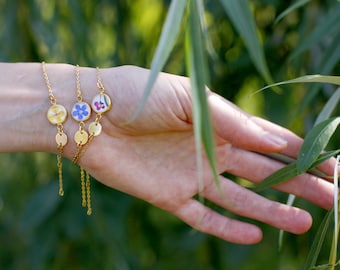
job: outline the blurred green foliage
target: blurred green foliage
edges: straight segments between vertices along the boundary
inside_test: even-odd
[[[44,153],[25,153],[7,154],[0,155],[0,269],[13,270],[20,269],[134,269],[242,269],[247,270],[300,269],[305,261],[316,230],[325,212],[301,199],[296,203],[310,211],[316,221],[310,233],[301,236],[285,235],[283,250],[279,253],[277,249],[278,230],[262,224],[264,239],[262,243],[252,246],[238,246],[194,231],[171,215],[132,197],[93,182],[93,215],[89,218],[80,206],[79,171],[69,161],[65,161],[65,196],[61,199],[58,194],[57,172],[55,166],[55,156]],[[0,62],[30,61],[64,62],[89,66],[112,66],[130,64],[149,67],[153,56],[170,1],[152,0],[58,0],[53,1],[33,0],[0,0]],[[232,25],[219,2],[207,0],[205,4],[207,22],[213,50],[209,60],[211,83],[210,88],[238,104],[245,110],[283,125],[303,136],[311,127],[316,117],[335,89],[329,85],[297,85],[283,86],[281,94],[268,90],[252,96],[251,94],[265,84],[253,65],[242,39]],[[340,3],[334,0],[312,1],[289,14],[275,24],[276,17],[291,5],[294,1],[264,0],[256,0],[249,2],[254,13],[270,71],[275,81],[285,80],[307,74],[340,75],[340,25],[337,21],[340,13]],[[179,38],[164,71],[185,75],[183,39]],[[265,191],[266,197],[285,202],[287,195],[272,191]],[[321,260],[327,260],[329,248],[325,247],[325,251],[320,254]],[[336,135],[331,144],[340,145]]]

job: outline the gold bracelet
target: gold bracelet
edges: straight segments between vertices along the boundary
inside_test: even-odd
[[[75,156],[79,156],[79,154],[82,150],[82,147],[88,143],[89,136],[85,128],[85,123],[91,116],[91,108],[89,104],[83,101],[80,83],[80,76],[79,65],[76,65],[75,70],[76,75],[77,101],[73,106],[72,111],[72,118],[78,122],[79,122],[79,130],[75,133],[74,138],[75,143],[76,141],[77,148]],[[81,193],[82,201],[82,207],[87,207],[87,214],[90,215],[92,214],[91,202],[90,185],[90,175],[86,172],[82,166],[80,166]],[[73,158],[73,163],[79,163],[77,159]],[[84,181],[86,177],[86,182]]]
[[[110,110],[112,102],[109,96],[105,93],[105,89],[102,82],[100,74],[100,70],[97,66],[96,70],[97,72],[97,85],[99,90],[99,94],[95,95],[91,103],[92,111],[96,112],[96,116],[95,121],[91,122],[88,127],[89,135],[85,143],[80,145],[77,149],[72,161],[75,163],[79,163],[79,160],[86,150],[88,146],[94,137],[100,135],[102,128],[100,121],[102,117],[102,114]],[[86,172],[86,174],[81,166],[81,179],[82,201],[82,205],[84,208],[87,204],[88,209],[86,214],[91,215],[92,211],[91,204],[90,179],[90,175]],[[84,182],[84,177],[86,177],[86,182]]]
[[[58,104],[56,99],[53,93],[51,85],[47,74],[45,62],[42,62],[42,69],[43,75],[49,94],[49,99],[51,103],[51,107],[47,110],[47,118],[50,123],[57,126],[57,133],[55,138],[57,146],[58,151],[57,158],[57,163],[59,179],[59,195],[62,196],[64,195],[63,185],[62,172],[62,156],[64,148],[68,141],[67,135],[64,132],[63,128],[63,124],[67,119],[67,112],[66,108],[62,105]]]

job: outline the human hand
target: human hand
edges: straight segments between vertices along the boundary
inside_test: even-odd
[[[161,73],[143,110],[134,122],[125,125],[133,114],[139,103],[149,74],[148,70],[130,66],[125,66],[102,70],[103,83],[113,102],[110,112],[106,113],[102,121],[103,133],[92,141],[80,162],[83,167],[99,181],[106,185],[142,199],[173,214],[196,229],[234,243],[251,244],[261,241],[262,233],[258,226],[226,217],[209,208],[194,198],[199,193],[199,189],[191,107],[190,84],[188,78]],[[219,173],[227,172],[256,183],[283,166],[281,163],[256,153],[280,152],[293,157],[297,156],[302,140],[288,130],[259,118],[246,114],[234,105],[213,93],[208,92],[208,100],[211,111],[217,141],[216,156]],[[293,233],[302,233],[310,228],[312,221],[311,216],[306,211],[267,199],[237,184],[223,176],[219,176],[223,197],[214,182],[208,162],[204,156],[202,196],[235,214],[263,222]],[[309,174],[304,174],[276,187],[280,190],[297,195],[325,208],[329,208],[332,203],[332,184]],[[320,167],[324,172],[331,173],[331,163],[329,162]]]

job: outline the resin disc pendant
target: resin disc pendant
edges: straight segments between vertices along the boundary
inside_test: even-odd
[[[64,106],[58,104],[54,104],[48,109],[47,114],[47,118],[50,123],[54,125],[62,124],[66,121],[67,117],[67,111]]]
[[[110,97],[106,94],[102,93],[98,94],[93,98],[91,105],[92,109],[97,113],[103,113],[107,111],[111,108],[111,101]]]
[[[74,119],[79,122],[88,120],[90,118],[91,114],[91,108],[88,103],[84,102],[79,102],[75,103],[72,109],[72,113],[71,114],[73,118]]]

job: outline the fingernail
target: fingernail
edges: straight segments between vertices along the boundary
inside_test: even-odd
[[[282,138],[276,135],[272,134],[268,134],[264,137],[266,137],[266,139],[277,147],[283,147],[287,146],[288,142]]]

